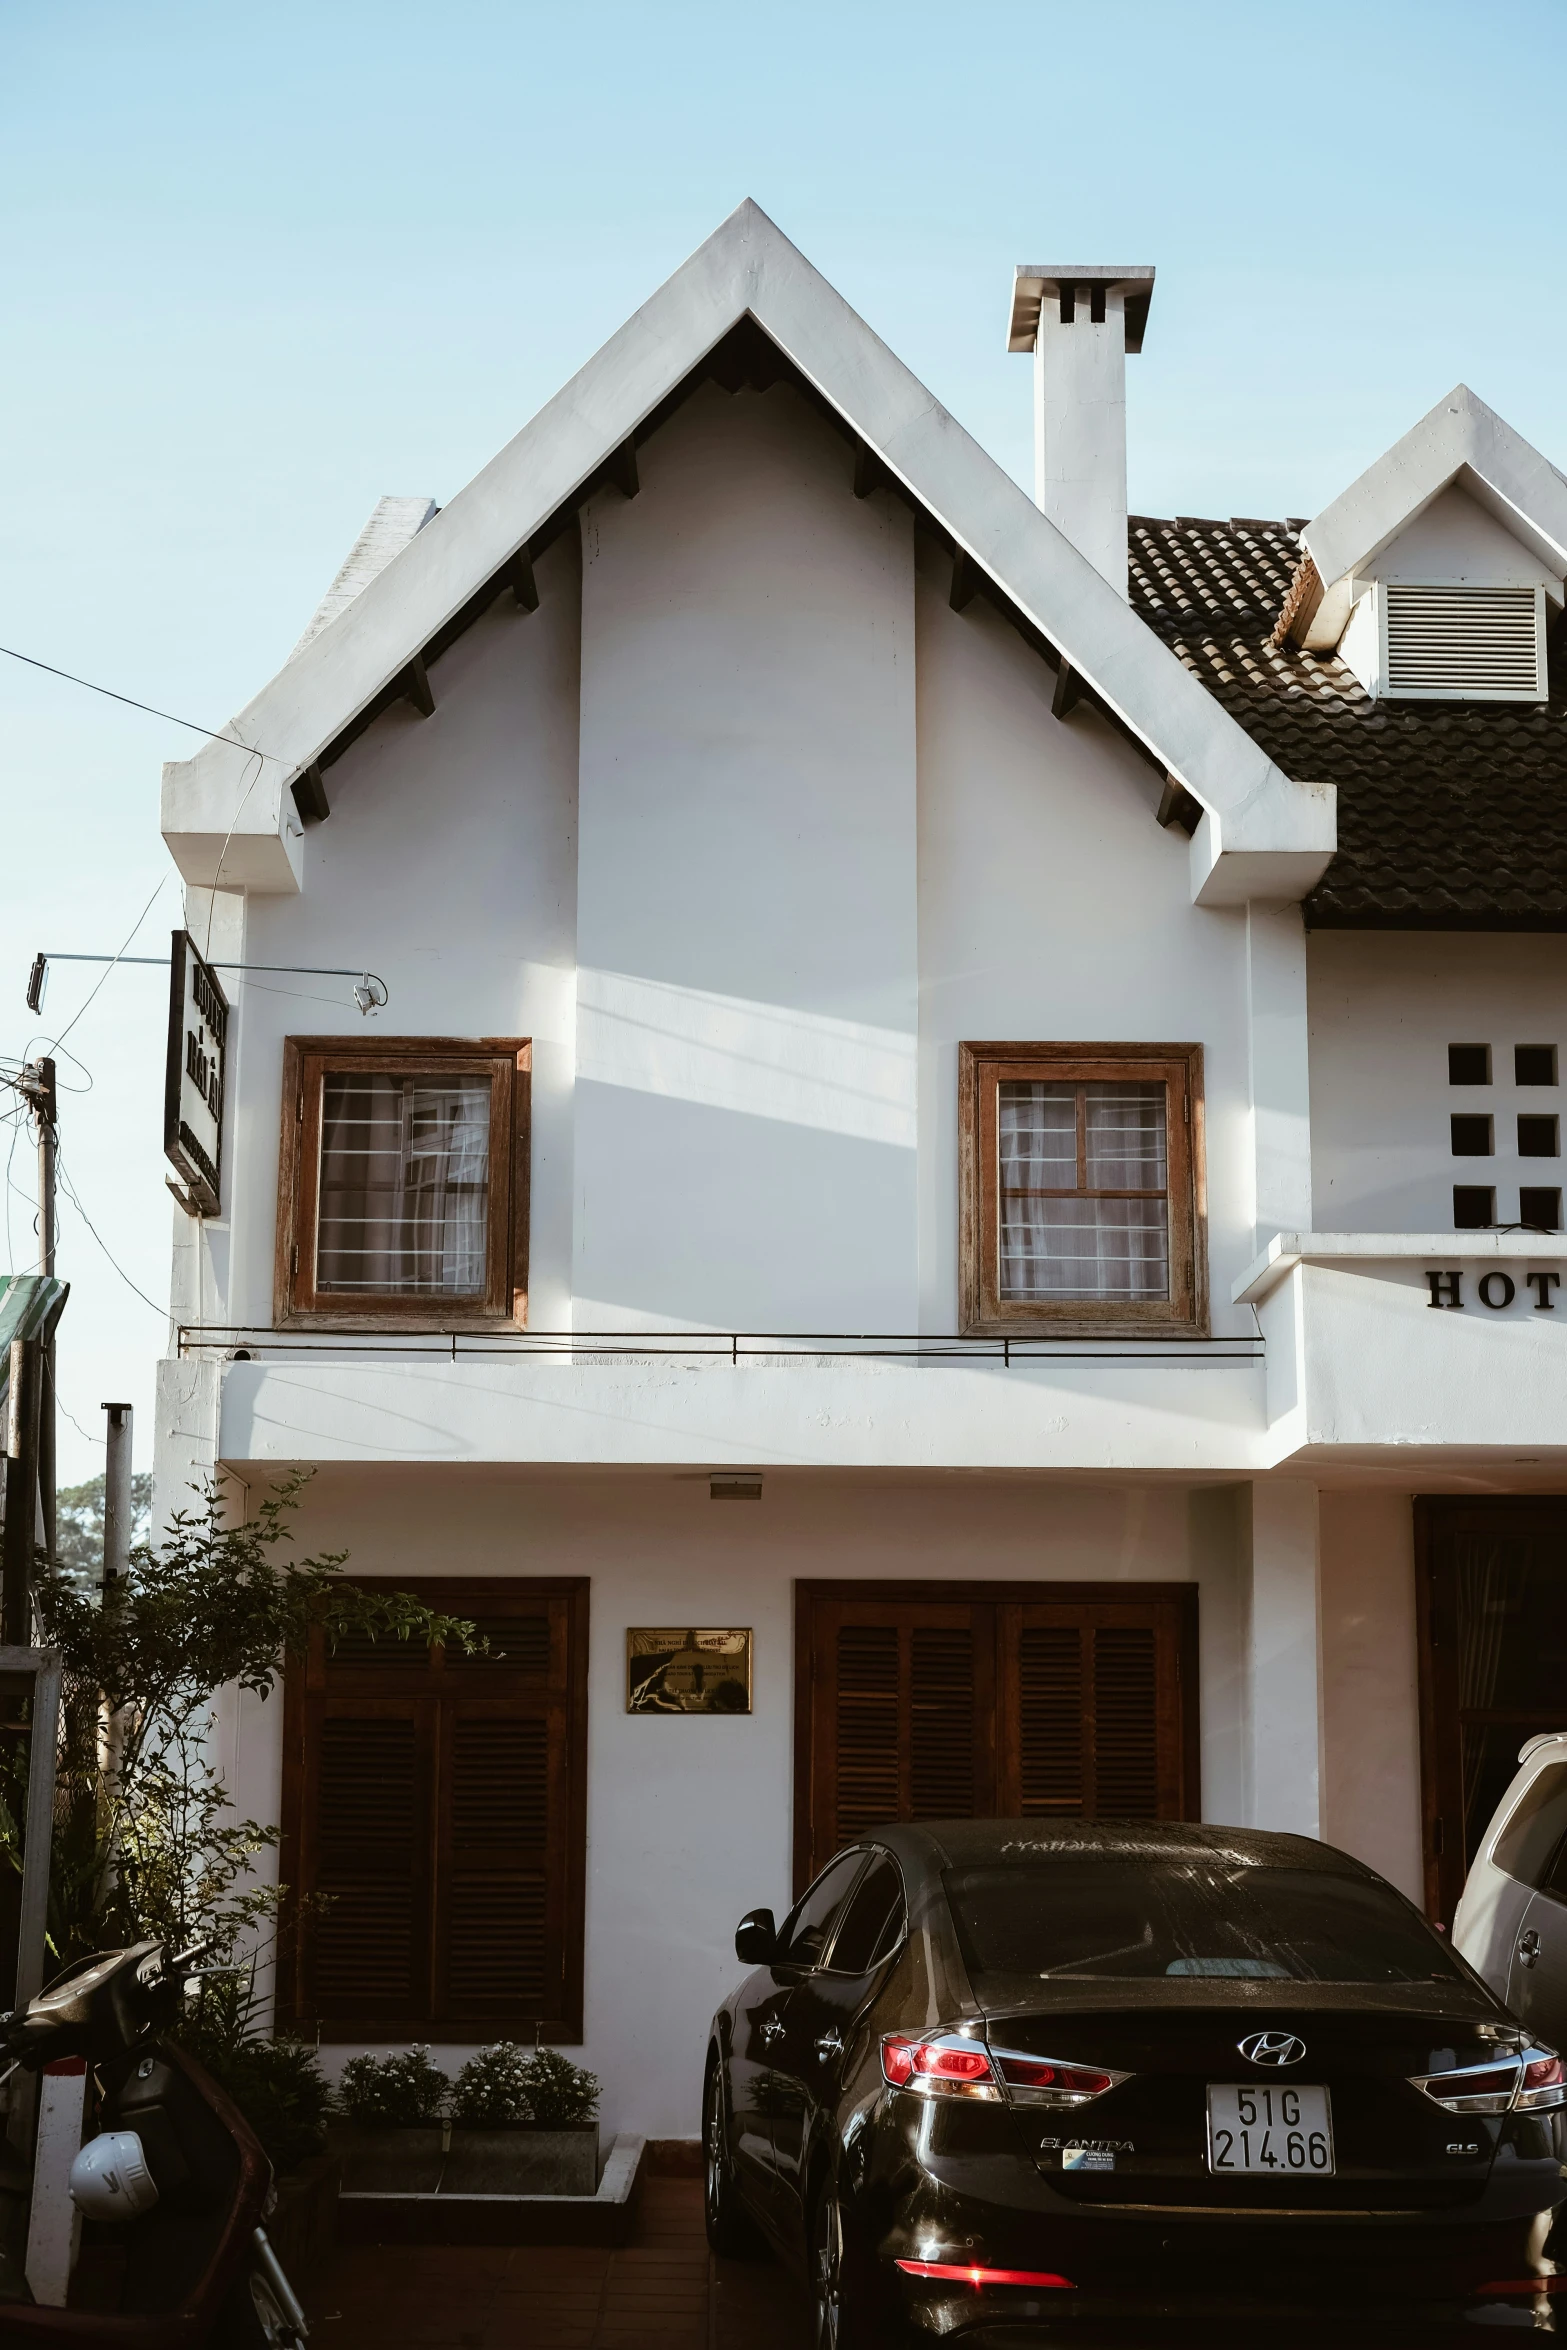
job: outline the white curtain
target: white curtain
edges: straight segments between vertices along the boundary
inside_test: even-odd
[[[488,1079],[441,1079],[366,1073],[324,1079],[317,1276],[318,1290],[417,1296],[473,1296],[486,1288],[490,1086]]]
[[[1169,1272],[1165,1090],[1162,1085],[1111,1081],[1087,1083],[1008,1081],[999,1086],[1001,1294],[1005,1302],[1140,1301],[1169,1296]]]

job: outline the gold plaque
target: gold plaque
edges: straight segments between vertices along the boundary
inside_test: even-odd
[[[751,1630],[703,1628],[629,1628],[627,1634],[627,1711],[654,1714],[742,1714],[751,1712]]]

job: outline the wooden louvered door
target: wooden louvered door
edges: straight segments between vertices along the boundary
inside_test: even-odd
[[[1182,1604],[1173,1600],[1003,1604],[998,1610],[999,1643],[1009,1666],[1002,1679],[1000,1813],[1025,1818],[1171,1819],[1187,1816],[1187,1760],[1183,1702]]]
[[[796,1884],[801,1889],[837,1849],[879,1824],[897,1820],[973,1817],[1172,1818],[1197,1816],[1196,1593],[1190,1586],[805,1584],[798,1585]]]
[[[419,1699],[342,1699],[322,1710],[317,1735],[304,1759],[308,1829],[301,1867],[320,1903],[313,1936],[314,1996],[321,2009],[352,2009],[371,2019],[391,2021],[429,2007],[430,1957],[424,1926],[431,1899],[432,1705]]]
[[[471,1617],[490,1644],[487,1653],[429,1651],[393,1641],[345,1640],[329,1655],[318,1633],[308,1658],[290,1667],[287,1687],[283,1873],[306,1897],[282,1973],[288,2019],[329,2039],[442,2033],[452,2038],[580,2034],[585,1821],[586,1583],[459,1582],[454,1579],[402,1585],[444,1612]]]
[[[800,1654],[809,1658],[812,1864],[805,1880],[837,1849],[876,1825],[895,1819],[986,1816],[995,1806],[993,1611],[981,1605],[900,1598],[898,1586],[873,1599],[834,1597],[830,1586],[811,1586],[823,1595],[810,1609]]]

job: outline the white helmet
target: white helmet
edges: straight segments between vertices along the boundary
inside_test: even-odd
[[[151,2209],[158,2201],[158,2191],[149,2170],[140,2137],[135,2131],[104,2132],[86,2143],[75,2156],[69,2174],[69,2192],[74,2205],[86,2216],[105,2221],[131,2220]]]

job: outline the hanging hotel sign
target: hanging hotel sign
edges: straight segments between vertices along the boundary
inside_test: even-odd
[[[200,955],[186,931],[172,933],[170,1001],[166,1074],[164,1150],[183,1184],[182,1204],[197,1215],[217,1216],[221,1211],[222,1129],[230,1007],[212,969]]]

